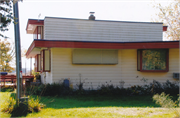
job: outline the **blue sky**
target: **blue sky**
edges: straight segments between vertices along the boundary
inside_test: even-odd
[[[29,34],[26,34],[26,27],[28,19],[38,19],[38,14],[42,14],[39,18],[40,19],[44,19],[45,16],[58,17],[72,18],[87,19],[89,16],[89,12],[91,11],[95,12],[95,16],[97,20],[106,20],[127,21],[133,21],[148,22],[152,22],[153,19],[157,19],[156,13],[160,12],[154,8],[153,7],[153,1],[151,0],[72,0],[23,0],[23,2],[19,2],[19,12],[20,30],[21,48],[24,49],[28,49],[33,40],[33,35]],[[10,38],[8,39],[10,42],[14,42],[14,26],[12,23],[9,27],[9,31],[4,34]],[[173,1],[171,0],[160,0],[155,2],[160,3],[165,6],[171,2]],[[25,63],[27,63],[26,66],[29,67],[29,63],[30,61],[23,58],[22,61],[22,66],[25,67]]]

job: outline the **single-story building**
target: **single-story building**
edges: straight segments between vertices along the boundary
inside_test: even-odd
[[[124,87],[128,87],[134,85],[141,85],[145,82],[141,81],[144,77],[149,82],[156,80],[160,82],[165,82],[166,80],[175,81],[179,80],[174,76],[179,74],[179,41],[163,41],[163,31],[167,31],[167,26],[163,26],[163,23],[149,22],[140,22],[118,21],[100,20],[96,20],[92,13],[89,19],[60,18],[54,17],[46,17],[42,20],[34,19],[29,19],[27,25],[26,30],[28,34],[34,34],[34,39],[26,54],[26,58],[35,58],[35,71],[41,72],[41,79],[42,83],[60,83],[65,79],[69,79],[71,86],[75,87],[80,81],[85,82],[83,87],[86,89],[95,89],[103,84],[111,84],[118,86],[124,82]]]

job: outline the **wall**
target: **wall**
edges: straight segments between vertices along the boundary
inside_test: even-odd
[[[115,84],[120,81],[121,75],[121,68],[120,64],[114,65],[78,65],[72,64],[72,49],[65,49],[55,48],[51,48],[52,60],[51,59],[52,65],[52,75],[53,81],[58,83],[62,82],[64,78],[70,78],[70,80],[73,84],[74,87],[77,87],[76,83],[77,84],[78,84],[80,80],[80,78],[79,74],[81,74],[82,81],[85,81],[85,85],[87,89],[92,87],[93,84],[93,88],[97,88],[99,86],[97,85],[105,84],[107,81],[109,84],[110,80]],[[121,55],[119,51],[118,55]]]
[[[44,39],[48,40],[52,40],[81,41],[97,41],[118,42],[126,42],[147,41],[162,41],[162,35],[163,27],[162,23],[156,23],[130,22],[104,21],[100,21],[94,20],[96,21],[86,20],[69,19],[57,18],[45,17],[44,24]]]
[[[108,84],[113,84],[116,86],[120,86],[120,81],[124,81],[125,82],[124,87],[128,87],[134,85],[141,85],[144,83],[141,80],[143,77],[149,80],[147,81],[152,83],[153,79],[154,79],[161,82],[165,82],[168,78],[170,81],[174,81],[173,76],[173,72],[179,72],[179,50],[177,49],[170,49],[169,52],[169,72],[141,72],[137,71],[137,50],[135,49],[121,50],[118,51],[118,64],[116,65],[78,65],[72,64],[72,49],[51,48],[51,59],[52,67],[51,71],[52,77],[52,81],[58,83],[62,82],[64,78],[70,78],[70,80],[73,84],[73,87],[76,87],[80,80],[80,75],[82,81],[85,81],[84,87],[87,89],[94,89],[98,87],[100,85],[110,83]]]

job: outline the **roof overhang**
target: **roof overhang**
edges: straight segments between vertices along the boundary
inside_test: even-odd
[[[28,19],[27,25],[26,28],[27,34],[33,34],[35,29],[36,29],[37,26],[43,26],[44,24],[44,20],[34,19]]]
[[[170,41],[146,42],[89,42],[75,41],[71,41],[53,40],[34,40],[28,50],[26,54],[27,59],[28,58],[35,57],[36,54],[40,54],[40,52],[42,49],[55,48],[76,48],[93,49],[160,49],[175,48],[179,48],[179,41]]]

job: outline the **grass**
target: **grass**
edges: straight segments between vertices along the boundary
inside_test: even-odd
[[[30,113],[25,117],[78,117],[128,117],[141,117],[156,118],[162,117],[160,118],[169,117],[174,117],[175,113],[174,112],[169,110],[169,109],[162,108],[155,104],[152,99],[152,96],[138,96],[120,97],[100,96],[73,96],[71,97],[41,97],[40,103],[41,102],[47,105],[46,106],[46,107],[39,112]],[[0,92],[0,96],[1,102],[0,100],[0,105],[3,104],[3,99],[13,94],[10,92]],[[0,117],[9,117],[12,115],[4,113],[0,112]],[[31,97],[35,97],[37,96],[33,96]]]

